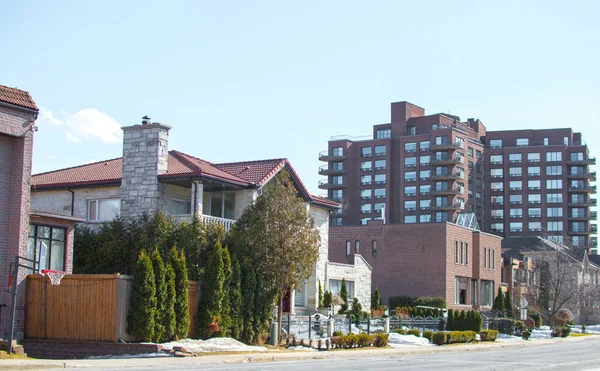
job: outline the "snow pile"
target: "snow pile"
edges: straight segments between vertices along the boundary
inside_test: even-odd
[[[253,352],[258,351],[260,352],[268,350],[264,347],[258,346],[249,346],[234,339],[230,338],[210,338],[212,339],[205,340],[185,339],[161,344],[164,349],[171,349],[175,346],[179,346],[184,348],[189,352],[197,353],[202,352]]]
[[[403,335],[396,333],[389,333],[389,343],[391,346],[398,345],[408,345],[425,346],[430,345],[429,341],[425,338],[419,337],[412,335]]]
[[[499,333],[497,337],[497,340],[500,341],[516,341],[523,340],[522,337],[518,336],[503,334]]]
[[[319,351],[316,349],[311,347],[299,346],[291,346],[287,348],[288,350],[301,351]]]
[[[600,333],[600,325],[589,325],[591,326],[586,326],[586,330],[585,333],[593,334],[595,335],[599,335]],[[582,330],[580,325],[575,326],[571,327],[571,332],[576,333],[582,333]]]
[[[531,331],[530,340],[544,339],[548,339],[552,338],[552,331],[549,326],[542,326],[537,330],[535,329]]]

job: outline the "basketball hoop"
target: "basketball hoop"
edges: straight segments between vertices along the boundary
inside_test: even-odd
[[[60,283],[62,279],[66,274],[67,273],[63,271],[51,270],[42,270],[41,273],[49,277],[52,285],[60,285]]]

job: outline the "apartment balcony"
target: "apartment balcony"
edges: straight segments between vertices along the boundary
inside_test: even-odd
[[[236,220],[212,216],[204,214],[200,216],[200,221],[207,225],[221,225],[228,232],[236,221]],[[172,216],[177,222],[192,221],[194,217],[190,214],[188,215],[178,215]]]
[[[597,186],[573,186],[568,188],[568,192],[575,193],[589,193],[594,194],[597,192],[596,187]]]
[[[597,218],[597,212],[595,211],[591,211],[593,212],[588,212],[590,213],[580,215],[580,214],[575,215],[571,215],[567,218],[570,220],[583,220],[581,221],[590,220],[596,220]]]
[[[457,165],[464,164],[464,158],[461,156],[454,156],[456,157],[440,158],[432,158],[430,163],[433,165]]]
[[[331,183],[327,180],[320,180],[318,184],[318,188],[323,189],[341,189],[346,187],[346,185],[345,184]]]
[[[590,157],[586,159],[569,159],[567,162],[567,164],[572,165],[595,165],[596,163],[596,158],[594,157]]]
[[[446,189],[438,189],[432,188],[431,193],[432,196],[445,195],[459,195],[464,193],[464,187],[449,187]]]
[[[453,173],[441,174],[432,174],[431,179],[432,180],[434,181],[439,180],[459,180],[464,179],[464,173],[462,172],[451,172]]]
[[[458,211],[464,209],[464,204],[460,203],[450,203],[446,204],[432,204],[431,209],[433,211]]]
[[[595,199],[590,199],[586,201],[569,201],[567,205],[567,206],[572,207],[579,207],[577,206],[586,207],[593,207],[597,206],[597,200]]]
[[[337,167],[335,166],[331,167],[328,165],[323,165],[319,167],[319,172],[317,172],[321,175],[340,175],[345,173],[346,171],[342,168],[344,167]]]
[[[596,171],[577,171],[579,172],[571,173],[567,174],[567,177],[571,179],[588,179],[591,181],[596,181]]]
[[[319,153],[319,160],[322,161],[341,161],[347,159],[347,157],[343,154],[338,154],[326,151],[324,151]]]
[[[430,150],[434,151],[439,150],[459,150],[464,148],[464,145],[462,145],[458,143],[446,143],[436,144],[434,143],[430,145]]]

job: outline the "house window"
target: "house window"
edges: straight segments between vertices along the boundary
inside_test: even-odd
[[[375,146],[375,156],[381,156],[386,155],[386,147],[385,145],[381,145],[379,146]]]
[[[120,212],[121,200],[116,198],[112,199],[90,200],[88,202],[88,221],[110,221],[119,216]]]
[[[533,167],[528,167],[528,175],[531,176],[539,176],[541,171],[539,166],[531,166]]]
[[[372,148],[370,147],[364,147],[362,148],[361,149],[361,157],[371,157],[372,155]]]
[[[334,226],[341,226],[342,224],[342,218],[338,217],[335,217],[331,219],[331,225]]]
[[[374,258],[377,254],[377,242],[378,241],[374,240],[372,242],[372,255]]]
[[[416,196],[416,186],[405,186],[404,189],[404,195],[408,197],[412,196]]]
[[[371,205],[370,203],[368,204],[362,204],[360,209],[362,214],[367,214],[371,213]]]
[[[330,279],[329,282],[329,290],[332,294],[334,296],[339,295],[342,285],[342,280]],[[349,300],[352,300],[354,297],[354,283],[355,282],[346,280],[346,286]]]
[[[547,222],[547,230],[550,231],[562,232],[563,230],[563,222],[561,221],[551,221]]]
[[[556,207],[552,208],[547,208],[547,217],[563,217],[563,208],[559,208]]]
[[[208,215],[223,218],[232,219],[234,218],[235,196],[234,192],[213,192],[209,193],[205,193],[203,199],[203,212]],[[331,193],[335,194],[335,190]],[[341,192],[340,197],[341,199]]]
[[[503,199],[505,197],[501,196],[491,196],[491,204],[494,205],[502,205],[504,204]]]
[[[469,157],[473,157],[474,151],[472,147],[468,147],[468,155]]]
[[[494,232],[500,232],[500,233],[504,231],[504,224],[502,223],[492,223],[491,226],[491,231]]]
[[[42,225],[30,224],[28,236],[27,259],[39,261],[39,269],[47,269],[63,271],[65,270],[66,229]]]
[[[494,282],[492,281],[485,280],[481,280],[480,299],[480,305],[483,306],[492,306],[493,301],[494,289]]]
[[[360,242],[361,241],[357,240],[355,242],[355,254],[360,254]]]
[[[187,215],[191,214],[191,201],[185,199],[173,197],[171,200],[171,214],[174,215]]]
[[[484,255],[483,257],[484,269],[487,269],[488,268],[487,264],[487,260],[488,250],[487,248],[484,248]]]
[[[573,161],[583,161],[584,159],[584,153],[582,152],[572,152],[574,153],[570,153],[570,160]]]
[[[500,209],[496,210],[491,210],[491,215],[492,219],[503,219],[504,215],[504,211],[503,209]]]
[[[511,222],[510,225],[510,232],[522,232],[522,222]]]
[[[381,139],[390,138],[391,136],[391,129],[387,128],[389,129],[380,129],[376,131],[376,139]]]
[[[407,211],[412,211],[416,210],[416,200],[411,200],[413,201],[405,201],[404,204],[404,209]]]
[[[346,256],[349,256],[351,253],[351,241],[346,241]]]
[[[510,190],[522,190],[522,181],[511,181],[510,180],[509,185]]]
[[[501,182],[495,182],[491,183],[491,190],[494,191],[503,191],[503,186],[505,185]]]
[[[424,200],[420,200],[419,202],[419,206],[420,210],[429,210],[431,206],[431,201],[430,199],[426,199]]]
[[[343,196],[343,191],[341,190],[332,190],[331,193],[332,194],[331,199],[334,200],[341,200]]]
[[[490,169],[490,174],[491,178],[502,178],[503,176],[503,169],[501,168],[497,169]]]
[[[509,196],[509,200],[510,204],[514,205],[517,204],[522,204],[522,195],[518,194],[516,195],[511,195]]]
[[[456,277],[455,288],[455,304],[467,304],[467,288],[469,280],[468,278],[460,277]]]
[[[529,228],[528,226],[529,231],[541,231],[542,225],[542,223],[540,222],[529,222]],[[531,211],[532,210],[528,211],[531,212]]]
[[[381,212],[382,209],[385,205],[385,203],[376,203],[375,202],[374,207],[375,212]]]

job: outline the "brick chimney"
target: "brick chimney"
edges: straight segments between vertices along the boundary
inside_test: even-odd
[[[123,146],[122,176],[121,191],[121,217],[130,218],[146,212],[152,214],[163,208],[164,190],[158,180],[157,176],[167,172],[168,158],[168,134],[171,127],[155,122],[151,124],[150,117],[144,116],[142,124],[124,127],[122,129],[124,133]]]

